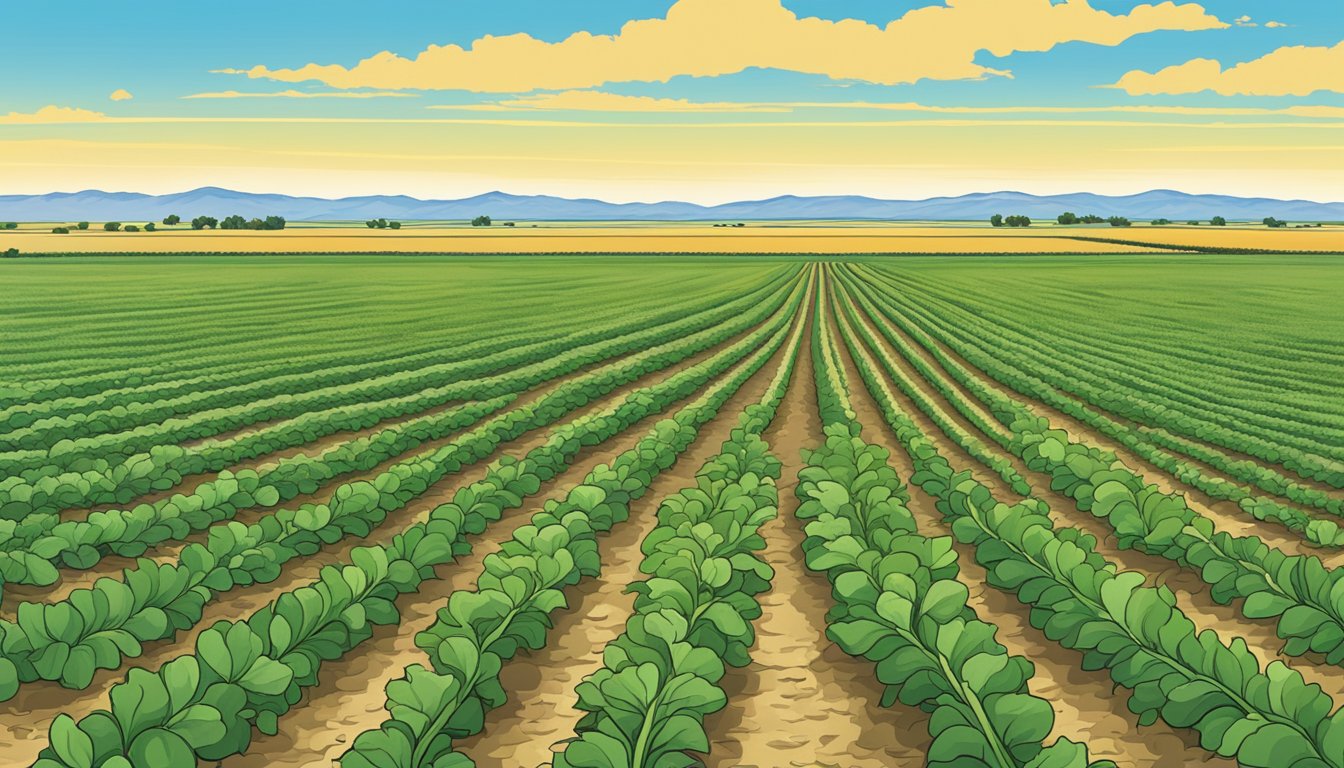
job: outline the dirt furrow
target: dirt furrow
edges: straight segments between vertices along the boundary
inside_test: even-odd
[[[762,616],[755,622],[756,640],[748,667],[729,670],[723,681],[728,705],[705,722],[712,745],[704,763],[710,768],[778,768],[789,767],[878,768],[894,765],[922,765],[927,741],[926,714],[903,706],[885,710],[880,705],[882,689],[871,663],[849,656],[825,637],[825,614],[833,603],[826,577],[807,568],[802,556],[803,531],[794,513],[798,505],[794,493],[802,463],[801,449],[819,446],[823,437],[817,409],[808,331],[780,412],[764,437],[783,466],[779,487],[780,514],[761,529],[767,543],[763,556],[775,571],[770,591],[761,596]]]
[[[1174,729],[1161,722],[1139,729],[1137,717],[1128,711],[1107,671],[1082,669],[1082,655],[1053,642],[1029,623],[1029,610],[1012,595],[989,586],[986,573],[975,561],[973,547],[956,543],[961,579],[970,589],[969,603],[979,618],[998,626],[997,639],[1014,655],[1021,655],[1035,664],[1035,673],[1029,685],[1032,692],[1050,702],[1057,716],[1050,740],[1062,736],[1088,745],[1091,759],[1112,759],[1123,765],[1174,768],[1203,762],[1231,766],[1200,748],[1195,732]],[[872,395],[867,390],[846,350],[845,363],[856,412],[865,427],[864,438],[889,450],[896,472],[908,480],[914,472],[911,460],[886,423]],[[892,384],[888,384],[897,402],[955,467],[968,469],[1006,502],[1016,499],[995,474],[989,472],[952,442]],[[921,533],[930,536],[951,535],[951,530],[936,509],[934,499],[917,486],[910,485],[910,507]]]
[[[706,461],[719,453],[746,406],[761,399],[782,353],[777,353],[776,359],[752,376],[726,403],[714,420],[702,427],[699,436],[673,466],[656,477],[647,494],[631,506],[630,519],[600,541],[603,564],[601,575],[567,590],[569,607],[551,617],[556,621],[545,647],[535,652],[524,651],[503,669],[500,682],[510,698],[503,706],[487,714],[484,731],[459,743],[459,750],[476,761],[476,765],[536,766],[553,760],[553,745],[572,736],[583,712],[577,709],[576,685],[601,668],[604,647],[621,635],[634,606],[634,594],[625,592],[628,585],[645,577],[639,569],[643,556],[639,545],[657,523],[656,512],[663,498],[695,484],[695,474]]]
[[[135,566],[137,558],[110,555],[103,558],[94,569],[83,571],[61,569],[61,581],[51,586],[6,585],[0,600],[0,615],[12,616],[18,603],[37,600],[50,602],[63,599],[76,589],[88,588],[108,573]],[[296,508],[307,503],[327,503],[337,484],[372,480],[392,465],[416,455],[430,453],[449,444],[482,422],[473,425],[383,461],[370,470],[346,474],[325,483],[314,492],[300,495],[282,504],[284,508]],[[661,370],[647,374],[619,387],[563,419],[567,421],[585,413],[594,413],[619,402],[631,392],[700,363],[736,342],[741,336],[735,337]],[[612,360],[593,365],[536,386],[524,393],[508,407],[487,416],[486,420],[534,402],[568,382],[592,370],[616,361]],[[159,563],[175,563],[186,544],[206,541],[208,529],[194,532],[181,541],[167,542],[150,550],[145,556]],[[503,450],[518,450],[517,456],[545,443],[550,427],[527,432],[512,444],[500,446],[482,465]],[[253,507],[240,510],[230,519],[250,525],[275,511],[269,508]],[[439,483],[453,483],[450,475]]]
[[[1051,489],[1049,474],[1029,470],[1018,457],[987,442],[990,451],[1004,458],[1032,485],[1032,495],[1049,505],[1051,519],[1060,527],[1075,527],[1097,538],[1096,552],[1123,569],[1144,572],[1152,584],[1164,584],[1176,594],[1180,608],[1200,629],[1215,629],[1226,643],[1234,638],[1226,629],[1235,626],[1236,636],[1244,640],[1263,665],[1277,659],[1299,670],[1309,682],[1315,682],[1337,700],[1344,696],[1344,669],[1328,665],[1317,665],[1281,653],[1283,642],[1277,635],[1274,621],[1246,619],[1233,605],[1222,605],[1213,600],[1207,584],[1196,573],[1162,557],[1120,548],[1113,529],[1102,520],[1076,509],[1074,500]],[[960,417],[944,397],[922,379],[918,371],[892,346],[880,340],[900,369],[915,382],[920,391],[963,429],[988,441],[987,437],[968,421]],[[977,478],[994,489],[997,497],[1010,503],[1020,499],[996,474],[987,471],[948,438],[943,441],[958,459],[970,463],[953,465],[970,467]],[[904,407],[913,409],[915,405],[896,392]],[[917,420],[926,431],[935,428],[930,421]],[[870,327],[873,318],[864,318]]]
[[[47,680],[24,685],[14,699],[0,704],[0,716],[9,716],[30,723],[0,734],[0,754],[24,756],[29,763],[44,744],[51,721],[62,711],[78,718],[107,705],[106,695],[112,686],[124,680],[127,667],[139,667],[152,670],[194,647],[195,637],[217,620],[244,618],[282,594],[316,580],[323,566],[345,562],[353,548],[385,543],[408,526],[425,518],[435,506],[450,501],[455,491],[484,477],[490,461],[504,453],[519,458],[548,441],[551,427],[529,431],[516,440],[504,444],[470,471],[446,476],[399,513],[396,521],[388,520],[367,538],[349,537],[308,556],[290,562],[276,581],[233,589],[205,607],[202,620],[174,640],[147,644],[146,653],[118,670],[99,670],[89,688],[74,692]],[[645,418],[608,444],[581,449],[570,470],[543,486],[543,490],[565,487],[561,482],[577,483],[587,471],[583,467],[597,462],[591,456],[614,456],[631,445],[664,414],[654,414]],[[633,390],[651,383],[650,379],[695,363],[700,354],[691,360],[631,382],[566,417],[566,421],[613,406]],[[622,447],[618,450],[604,448],[614,442]],[[435,589],[440,582],[431,582],[425,589]]]
[[[518,755],[494,763],[483,758],[478,765],[533,765],[548,758],[550,743],[571,733],[579,714],[572,709],[574,685],[599,664],[603,644],[620,633],[634,599],[622,594],[625,585],[638,577],[639,541],[653,524],[657,501],[684,483],[689,457],[684,455],[674,467],[660,475],[649,492],[632,507],[630,520],[599,540],[604,559],[603,576],[567,590],[571,608],[558,615],[545,649],[534,654],[525,651],[506,665],[500,679],[510,698],[504,706],[487,714],[485,734],[462,742],[463,749],[511,751],[516,747],[540,755],[531,763]],[[478,541],[473,541],[474,551],[451,566],[452,572],[445,580],[425,583],[421,592],[398,600],[404,618],[399,628],[380,628],[375,637],[339,660],[324,666],[323,681],[281,723],[281,732],[274,737],[258,737],[248,754],[225,762],[229,768],[257,767],[308,768],[329,764],[349,747],[349,738],[386,720],[384,687],[410,663],[428,663],[414,644],[414,635],[431,624],[453,590],[473,588],[485,557],[509,538],[500,521]],[[650,417],[572,465],[570,469],[548,483],[535,498],[561,498],[598,463],[610,463],[619,453],[634,447],[660,415]],[[740,390],[687,451],[704,451],[707,438],[725,439],[737,413],[749,401]],[[524,524],[541,503],[533,503],[510,516],[515,525]],[[526,723],[531,733],[510,744],[519,723]],[[544,699],[548,705],[537,710],[535,699]]]
[[[1251,517],[1234,502],[1214,498],[1184,483],[1159,467],[1138,456],[1124,446],[1087,425],[1045,404],[1030,398],[997,381],[969,362],[940,340],[934,338],[933,343],[951,359],[964,367],[988,387],[1028,407],[1036,414],[1046,419],[1051,428],[1064,430],[1073,438],[1112,452],[1128,468],[1165,493],[1177,493],[1183,495],[1192,509],[1214,520],[1220,530],[1239,536],[1257,536],[1270,545],[1290,554],[1319,556],[1331,567],[1344,565],[1344,553],[1316,548],[1295,533],[1270,522],[1262,522]],[[924,359],[937,366],[930,356],[893,324],[888,325],[924,355]],[[1329,519],[1329,514],[1313,509],[1310,514]],[[1210,468],[1209,472],[1215,476],[1224,476]]]

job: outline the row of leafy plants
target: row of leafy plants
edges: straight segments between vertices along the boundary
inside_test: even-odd
[[[777,294],[787,286],[787,280],[775,280],[746,296],[705,306],[701,301],[674,312],[661,308],[570,333],[532,330],[506,338],[493,337],[392,359],[267,377],[218,387],[194,378],[180,391],[163,392],[161,388],[104,391],[96,395],[27,403],[0,410],[0,441],[12,448],[50,446],[54,441],[117,431],[193,412],[250,403],[284,394],[312,393],[334,386],[356,384],[412,370],[437,374],[445,380],[469,378],[540,360],[560,349],[586,345],[672,323],[683,325],[688,332],[722,321]],[[55,438],[35,439],[40,435],[54,432]],[[21,445],[25,440],[34,442],[34,446]]]
[[[1160,426],[1175,433],[1249,455],[1335,487],[1344,487],[1344,469],[1330,460],[1332,439],[1325,428],[1302,423],[1300,414],[1271,415],[1272,405],[1263,403],[1265,413],[1253,412],[1228,403],[1215,412],[1208,392],[1182,393],[1180,383],[1170,379],[1171,372],[1143,371],[1141,380],[1125,380],[1122,386],[1115,386],[1116,371],[1135,371],[1141,364],[1135,356],[1103,363],[1110,377],[1058,354],[1039,341],[1018,332],[1008,339],[1009,330],[959,312],[955,323],[927,305],[930,300],[902,292],[900,304],[909,311],[918,304],[921,319],[940,331],[940,337],[997,380],[1004,359],[1019,371],[1032,371],[1051,378],[1052,385],[1075,391],[1091,405],[1141,424]],[[1014,386],[1010,381],[1000,379],[1005,385]],[[1051,331],[1064,334],[1065,328]]]
[[[475,589],[454,592],[432,626],[416,636],[416,643],[428,656],[432,665],[409,664],[404,676],[388,683],[385,707],[391,717],[377,729],[361,733],[340,761],[345,768],[441,768],[472,765],[469,759],[454,750],[454,741],[483,730],[486,713],[505,701],[498,677],[503,665],[522,647],[537,649],[544,645],[551,612],[565,604],[564,587],[601,572],[595,537],[627,517],[630,502],[642,495],[659,472],[672,464],[696,437],[699,427],[713,418],[730,396],[776,352],[781,343],[774,342],[697,400],[660,425],[634,449],[619,456],[610,467],[598,467],[561,502],[550,502],[498,552],[487,557]],[[768,423],[783,396],[804,325],[799,321],[788,343],[785,358],[757,408],[749,407],[739,429],[759,431]]]
[[[116,669],[123,657],[140,655],[141,643],[169,638],[201,621],[205,604],[236,586],[275,580],[286,562],[350,535],[365,536],[430,486],[440,476],[486,457],[504,440],[517,436],[517,418],[501,422],[498,431],[483,427],[450,446],[435,459],[408,466],[408,473],[386,475],[397,482],[354,483],[337,493],[329,506],[301,508],[297,513],[281,512],[257,525],[225,524],[212,529],[206,544],[189,544],[174,565],[143,561],[120,581],[104,579],[56,604],[24,603],[19,606],[17,623],[0,621],[0,696],[11,695],[16,685],[38,679],[58,680],[70,688],[86,688],[97,668]],[[546,482],[567,468],[585,446],[597,445],[700,388],[760,345],[777,349],[787,328],[780,325],[767,337],[746,340],[697,365],[628,395],[616,406],[556,428],[547,442],[519,460],[506,457],[491,465],[482,480],[458,489],[449,505],[454,514],[498,519],[506,510],[519,506]],[[535,409],[537,420],[556,417],[591,398],[582,393],[568,402],[550,397],[521,410]],[[450,514],[441,507],[434,514]]]
[[[1023,392],[1096,429],[1182,482],[1213,497],[1230,501],[1256,519],[1276,522],[1301,533],[1311,542],[1324,546],[1344,546],[1344,532],[1335,521],[1318,518],[1268,497],[1254,495],[1248,489],[1217,477],[1209,477],[1197,466],[1179,456],[1168,453],[1148,440],[1145,433],[1120,423],[1069,396],[1063,394],[1047,383],[1035,377],[1001,365],[991,359],[969,358],[997,380],[1018,391]],[[944,353],[923,331],[886,303],[879,312],[888,320],[893,322],[939,361],[940,365],[963,385],[976,387],[981,399],[995,407],[995,417],[1011,429],[1019,414],[1015,409],[1004,407],[1005,398],[991,393],[968,372]],[[1326,512],[1333,512],[1339,503],[1321,492],[1296,486],[1304,492],[1300,496],[1312,497]],[[918,358],[905,341],[888,329],[880,328],[885,336],[913,361]]]
[[[770,303],[723,317],[721,325],[699,328],[679,322],[564,349],[553,349],[524,366],[481,379],[456,382],[381,401],[359,403],[332,411],[310,413],[246,434],[193,447],[160,445],[110,466],[105,458],[100,461],[106,469],[44,477],[32,482],[16,476],[0,481],[0,519],[24,520],[40,530],[55,523],[33,518],[84,505],[129,501],[150,488],[170,488],[183,476],[231,467],[239,461],[310,441],[314,437],[361,425],[371,425],[393,414],[421,411],[454,400],[467,398],[484,399],[514,393],[603,359],[680,337],[716,334],[725,325],[740,332],[752,318],[762,318]],[[274,471],[321,478],[321,473],[304,472],[302,464],[325,461],[302,456],[281,461]],[[403,431],[415,430],[415,421],[403,425]]]
[[[983,441],[960,426],[932,401],[920,387],[903,371],[897,370],[892,378],[900,391],[944,433],[955,441],[967,454],[995,472],[1015,493],[1025,496],[1030,494],[1031,489],[1028,483],[1008,460],[985,445]],[[976,409],[972,408],[940,378],[925,375],[925,379],[938,389],[959,412],[991,439],[1003,438],[1005,444],[1010,439],[1008,435],[1001,435],[1002,430],[994,427]],[[855,300],[863,299],[845,291],[838,303],[850,323],[863,322],[856,312]],[[927,367],[915,356],[912,361],[921,374],[927,373]]]
[[[132,670],[126,682],[112,688],[110,710],[96,712],[76,722],[64,715],[55,722],[36,766],[76,768],[154,764],[189,765],[198,760],[218,760],[243,752],[251,742],[253,729],[275,734],[279,717],[300,700],[302,690],[315,684],[320,663],[340,657],[371,636],[371,625],[399,622],[394,598],[434,576],[433,566],[452,561],[455,552],[466,551],[467,531],[482,531],[497,518],[489,505],[446,504],[434,509],[428,523],[414,525],[385,548],[357,549],[350,566],[325,568],[319,581],[284,595],[243,622],[219,622],[199,636],[194,653],[181,656],[154,673]],[[563,594],[546,584],[600,568],[595,535],[627,517],[629,502],[643,494],[656,473],[671,465],[723,402],[775,353],[784,336],[776,333],[777,341],[758,350],[677,416],[659,423],[636,448],[621,454],[610,466],[600,465],[561,501],[550,500],[500,551],[487,557],[481,592],[456,592],[435,627],[459,617],[478,621],[483,637],[473,631],[458,642],[443,642],[448,663],[462,663],[472,678],[482,677],[481,694],[492,699],[503,696],[495,679],[501,652],[509,656],[545,629],[544,614],[563,601]],[[411,701],[394,705],[397,711],[422,727],[433,724],[413,715],[412,708],[434,706],[456,689],[453,678],[427,672],[408,693]],[[492,639],[492,653],[469,658],[471,638]],[[528,594],[534,598],[500,612],[501,600],[507,605]],[[465,709],[466,719],[483,710],[479,705]]]
[[[728,666],[746,667],[754,639],[753,621],[762,613],[756,596],[769,589],[773,571],[757,554],[766,545],[758,529],[777,515],[780,465],[760,436],[773,420],[787,388],[795,350],[758,404],[747,407],[720,453],[706,462],[696,473],[695,484],[663,500],[657,512],[658,523],[643,540],[640,571],[650,577],[629,587],[638,596],[623,633],[603,649],[604,666],[576,688],[577,708],[586,713],[576,726],[576,736],[558,745],[554,768],[597,768],[608,766],[643,768],[686,763],[688,752],[709,752],[710,744],[703,720],[726,704],[726,693],[720,684]],[[804,325],[800,323],[790,349],[797,350]]]
[[[1167,558],[1197,573],[1209,585],[1212,599],[1225,605],[1239,600],[1242,613],[1252,620],[1275,619],[1278,636],[1286,642],[1282,652],[1288,655],[1320,654],[1328,664],[1344,664],[1344,570],[1329,567],[1317,556],[1286,554],[1254,536],[1239,537],[1218,530],[1214,521],[1192,510],[1182,494],[1166,493],[1136,474],[1110,453],[1072,439],[1066,431],[1054,429],[1023,406],[993,390],[960,367],[948,365],[965,387],[1012,424],[1014,438],[1009,449],[1024,460],[1030,470],[1049,474],[1054,488],[1073,499],[1079,509],[1101,518],[1116,532],[1118,546]]]
[[[885,707],[897,702],[929,711],[930,746],[926,765],[944,768],[979,766],[998,768],[1088,766],[1086,746],[1062,738],[1043,746],[1055,723],[1050,702],[1030,694],[1028,684],[1035,670],[1030,661],[1010,654],[995,638],[997,627],[979,619],[968,605],[969,592],[961,581],[951,538],[921,536],[906,505],[908,495],[885,450],[862,440],[860,427],[843,402],[845,382],[839,360],[822,351],[815,359],[831,371],[817,370],[818,398],[825,428],[825,443],[803,455],[806,465],[799,474],[797,515],[805,524],[804,554],[808,567],[827,575],[837,605],[827,614],[827,635],[849,654],[874,661],[878,679],[886,688],[882,702]]]
[[[687,751],[706,753],[711,749],[704,718],[726,705],[727,697],[720,683],[728,667],[747,666],[755,634],[751,623],[762,615],[757,596],[769,589],[774,570],[756,554],[766,545],[758,529],[777,515],[780,465],[755,431],[738,427],[719,453],[698,470],[694,485],[664,499],[657,510],[658,523],[643,540],[641,570],[648,577],[629,586],[637,598],[623,633],[603,649],[603,667],[576,686],[577,708],[586,713],[577,724],[577,736],[563,743],[554,760],[554,768],[602,768],[608,766],[652,768],[686,760]]]
[[[844,328],[844,335],[859,370],[893,430],[915,463],[913,481],[933,497],[958,539],[973,546],[977,562],[985,567],[990,585],[1014,594],[1031,609],[1030,622],[1054,641],[1083,655],[1085,667],[1107,670],[1117,684],[1132,691],[1128,703],[1142,725],[1160,718],[1175,727],[1196,730],[1203,748],[1252,768],[1318,768],[1344,766],[1344,715],[1332,714],[1333,702],[1318,686],[1306,684],[1300,672],[1276,660],[1263,669],[1243,641],[1224,642],[1213,629],[1199,632],[1179,608],[1175,596],[1167,586],[1148,587],[1142,574],[1122,571],[1095,552],[1095,539],[1070,527],[1056,529],[1043,502],[1031,498],[1011,506],[996,501],[990,489],[975,480],[968,471],[955,471],[889,395],[865,346],[874,351],[884,370],[896,367],[866,327]]]
[[[1060,303],[1061,315],[1053,303],[1044,305],[1024,291],[991,289],[996,303],[1008,311],[990,320],[968,301],[919,279],[919,274],[857,268],[889,286],[923,286],[921,296],[900,295],[902,302],[909,301],[969,329],[989,324],[996,334],[1008,334],[1018,347],[1033,354],[1036,366],[1053,370],[1058,363],[1083,364],[1092,376],[1103,370],[1117,384],[1164,399],[1170,407],[1207,416],[1207,421],[1238,429],[1243,421],[1254,424],[1263,436],[1288,440],[1313,439],[1297,433],[1302,427],[1326,427],[1337,437],[1344,428],[1344,414],[1322,413],[1316,421],[1307,417],[1313,400],[1290,391],[1269,400],[1248,399],[1245,393],[1281,389],[1305,382],[1327,387],[1334,378],[1318,369],[1245,366],[1244,359],[1231,365],[1211,354],[1206,340],[1173,317],[1160,313],[1150,318],[1154,331],[1162,334],[1162,355],[1137,344],[1106,316],[1097,328],[1076,322],[1076,313],[1087,309],[1091,296],[1077,294],[1071,304]],[[1301,356],[1295,348],[1266,349],[1261,356],[1268,361],[1287,363]],[[1060,349],[1070,350],[1061,361]],[[1106,378],[1092,380],[1105,385]],[[1324,445],[1338,454],[1331,443]]]
[[[280,354],[266,344],[257,343],[248,354],[232,348],[227,354],[212,354],[207,340],[226,330],[196,321],[182,331],[195,342],[192,355],[129,369],[116,360],[106,359],[106,351],[86,373],[26,378],[8,387],[0,386],[0,407],[7,408],[57,399],[76,411],[98,406],[109,399],[133,392],[144,398],[168,397],[201,388],[214,388],[244,384],[277,376],[301,376],[331,368],[346,369],[357,379],[458,358],[443,355],[445,348],[476,344],[470,338],[454,337],[449,344],[426,344],[423,339],[392,339],[373,355],[363,348],[313,350],[302,345],[283,349]],[[730,292],[706,297],[698,302],[688,303],[681,297],[661,303],[661,322],[715,306],[739,294]],[[541,331],[548,326],[546,322],[529,323],[527,332],[497,338],[497,342],[530,343],[559,335]],[[762,276],[762,283],[771,283],[797,272],[797,268],[775,270]],[[653,301],[646,301],[631,315],[642,314],[645,309],[655,309]],[[68,350],[62,347],[62,367],[67,359]],[[489,347],[480,347],[476,354],[489,354]],[[175,309],[191,311],[190,302]],[[265,337],[259,331],[255,340],[261,342]],[[249,295],[249,307],[257,300]],[[280,296],[281,304],[293,304]],[[289,316],[278,311],[277,317]]]
[[[58,576],[53,561],[89,568],[107,551],[134,557],[151,545],[185,537],[192,530],[201,529],[223,518],[200,513],[203,509],[217,509],[220,496],[211,487],[209,495],[175,496],[164,503],[90,515],[87,521],[62,522],[24,548],[0,553],[0,578],[9,583],[50,584]],[[497,435],[497,441],[512,439],[528,430],[549,424],[554,418],[624,384],[728,339],[734,326],[726,326],[717,330],[674,340],[566,382],[527,408],[510,410],[477,428],[471,435]],[[402,462],[381,473],[372,485],[386,484],[395,490],[408,485],[412,478],[430,474],[435,481],[444,474],[439,462],[454,455],[459,441],[438,450]],[[771,320],[728,347],[726,353],[739,352],[760,343],[785,322],[802,299],[801,287],[787,306],[779,309]],[[331,497],[336,501],[353,486],[365,487],[368,483],[339,486]],[[308,516],[325,505],[305,505],[293,514]],[[230,513],[235,505],[225,503]],[[752,318],[769,310],[765,307]],[[250,493],[246,501],[256,501]]]
[[[501,363],[524,366],[495,376],[522,382],[524,371],[539,373],[553,367],[549,359],[599,345],[620,350],[640,349],[655,341],[704,330],[717,322],[740,323],[744,317],[784,304],[792,288],[787,284],[768,299],[748,308],[711,313],[711,323],[700,315],[631,334],[606,338],[575,348],[567,346],[565,341],[546,341],[515,351],[505,351],[498,360],[464,361],[406,371],[372,379],[257,400],[245,400],[181,416],[171,416],[155,423],[133,427],[121,432],[69,439],[58,428],[34,448],[11,434],[10,442],[19,449],[0,455],[0,471],[14,472],[41,466],[69,466],[70,462],[93,457],[104,459],[115,454],[129,455],[166,443],[206,437],[255,423],[301,415],[311,410],[412,394],[428,387],[441,387],[446,380],[498,369]],[[479,381],[458,381],[456,388],[446,386],[440,394],[448,400],[472,391],[492,377]]]

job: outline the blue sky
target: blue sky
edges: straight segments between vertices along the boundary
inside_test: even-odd
[[[1344,167],[1344,4],[1334,0],[1215,0],[1144,5],[1114,0],[631,0],[449,2],[238,2],[227,5],[51,0],[5,8],[6,42],[1,46],[0,193],[89,187],[165,191],[211,183],[265,191],[344,194],[371,192],[445,196],[497,189],[630,199],[725,199],[772,194],[857,193],[904,198],[989,188],[1121,192],[1165,186],[1200,191],[1272,192],[1278,196],[1327,197]],[[521,34],[532,39],[490,55],[488,38]],[[577,33],[617,36],[614,49],[570,39]],[[627,22],[667,18],[643,35],[621,34]],[[356,66],[384,51],[399,57],[390,64]]]

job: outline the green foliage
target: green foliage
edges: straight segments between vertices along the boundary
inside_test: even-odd
[[[77,223],[76,227],[80,230],[89,230],[89,222],[85,221],[82,221]]]
[[[106,222],[103,227],[105,231],[113,232],[121,230],[121,223],[117,222]]]
[[[1128,227],[1132,225],[1131,221],[1127,218],[1119,216],[1112,216],[1107,219],[1107,222],[1113,227]]]
[[[1225,218],[1221,216],[1215,216],[1211,218],[1210,223],[1213,226],[1224,226],[1228,223]]]
[[[169,226],[173,226],[179,224],[181,221],[181,217],[176,214],[171,214],[162,219],[162,224]]]
[[[1000,214],[995,214],[990,217],[989,221],[993,227],[1000,227],[1004,225],[1004,217]]]
[[[476,227],[481,226],[490,227],[492,223],[491,217],[483,215],[475,218],[471,221],[471,226]]]
[[[1031,220],[1028,216],[1020,215],[1012,215],[1003,219],[1004,225],[1008,227],[1014,227],[1018,228],[1031,226]]]
[[[197,216],[191,220],[191,226],[193,230],[214,229],[219,225],[219,221],[213,217],[203,216]]]
[[[63,226],[57,226],[50,231],[54,234],[69,234],[71,230],[67,227]]]

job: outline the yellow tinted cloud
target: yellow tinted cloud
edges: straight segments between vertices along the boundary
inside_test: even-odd
[[[0,116],[0,124],[43,124],[97,122],[107,119],[103,113],[80,108],[64,107],[49,105],[42,108],[33,113],[21,113],[11,112],[6,115]]]
[[[1223,69],[1220,62],[1210,59],[1195,59],[1151,73],[1135,70],[1126,74],[1110,87],[1122,89],[1131,95],[1186,94],[1209,90],[1222,95],[1280,96],[1285,95],[1303,96],[1319,91],[1344,92],[1344,41],[1332,47],[1293,46],[1280,48],[1260,58]]]
[[[414,94],[387,91],[361,92],[340,91],[336,92],[303,92],[291,89],[277,92],[241,92],[233,90],[192,94],[180,98],[187,99],[227,99],[250,98],[291,98],[302,99],[325,98],[351,98],[356,99],[394,97],[414,97]]]
[[[133,95],[125,89],[117,89],[109,95],[110,100],[115,101],[124,101],[133,99]]]
[[[694,102],[690,100],[641,96],[631,96],[591,90],[571,90],[550,94],[540,94],[482,104],[434,106],[430,109],[440,109],[478,111],[523,111],[527,110],[617,112],[679,112],[698,113],[721,112],[791,112],[793,104],[721,102]]]
[[[1114,15],[1091,7],[1087,0],[958,0],[914,10],[883,27],[852,19],[836,21],[798,17],[776,0],[678,0],[663,19],[631,20],[614,36],[580,32],[553,44],[522,34],[482,37],[466,48],[457,45],[431,46],[410,60],[385,50],[353,66],[311,64],[295,69],[273,69],[260,65],[247,70],[222,71],[287,82],[319,81],[338,88],[447,89],[481,92],[518,92],[586,88],[609,82],[663,81],[678,75],[711,76],[735,73],[751,67],[770,68],[885,84],[911,83],[922,79],[955,80],[1011,74],[976,64],[973,58],[982,50],[1001,57],[1019,51],[1046,51],[1061,43],[1077,41],[1112,46],[1139,34],[1157,30],[1202,30],[1228,27],[1197,4],[1168,2],[1135,6],[1128,14]]]
[[[1091,107],[1019,105],[993,107],[929,105],[912,102],[801,102],[701,102],[679,99],[624,95],[592,90],[575,90],[549,94],[540,94],[476,104],[429,106],[435,110],[511,112],[533,111],[712,113],[790,113],[802,110],[869,110],[922,113],[991,115],[1023,113],[1059,114],[1120,113],[1164,114],[1183,116],[1276,116],[1344,118],[1344,107],[1305,105],[1277,108],[1243,107],[1191,107],[1175,105],[1123,105]]]

